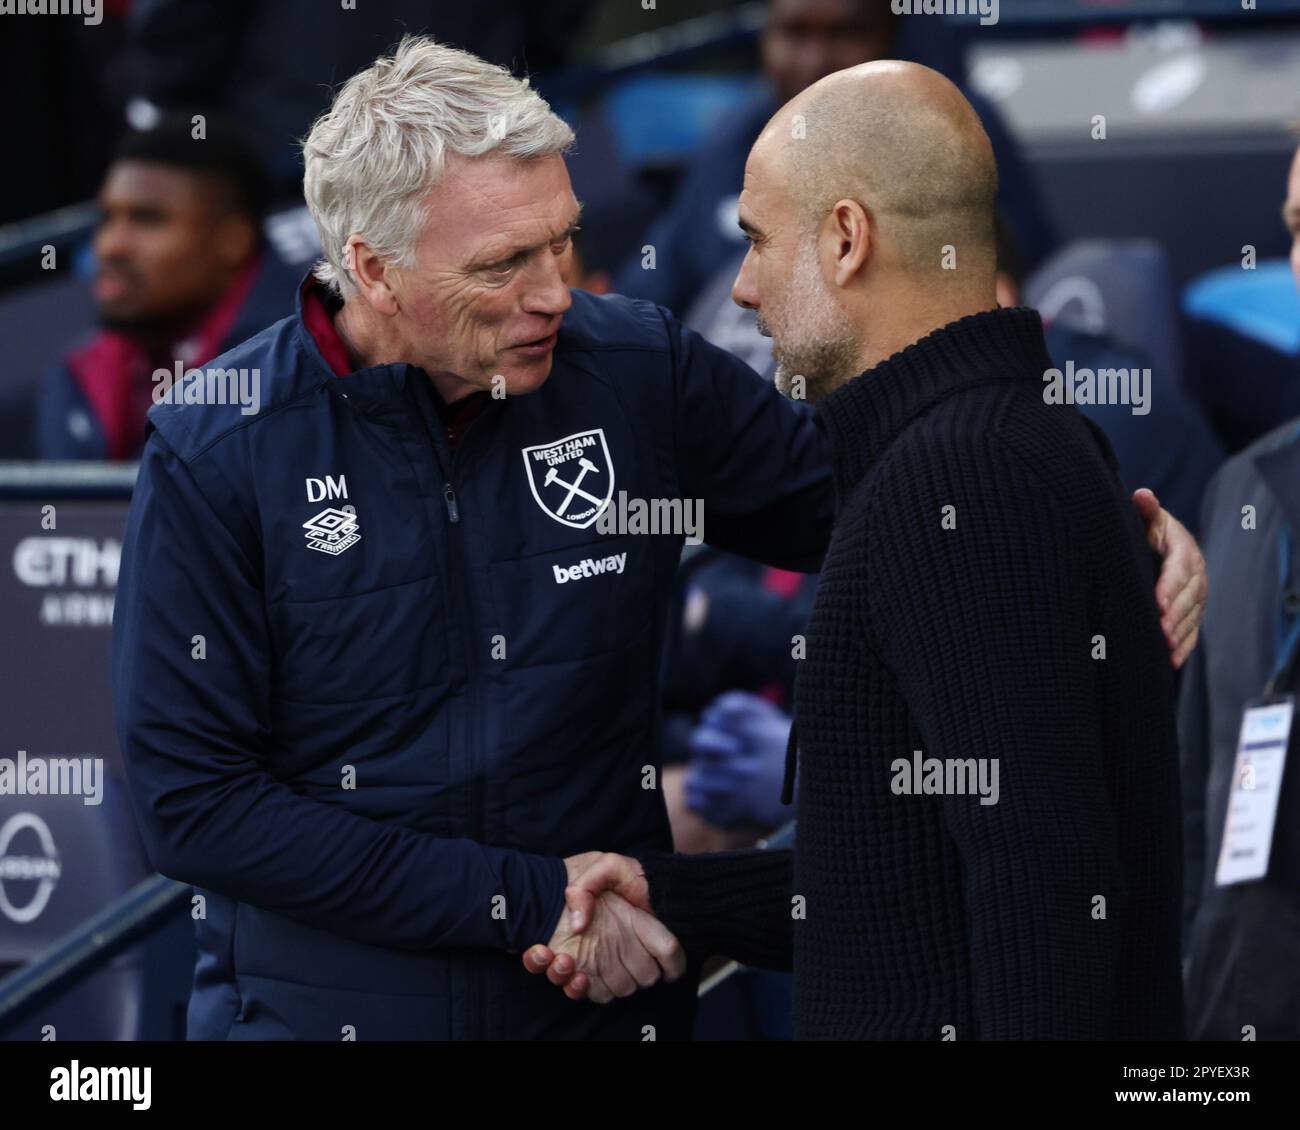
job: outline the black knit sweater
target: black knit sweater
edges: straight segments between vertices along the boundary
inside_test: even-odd
[[[973,315],[936,332],[845,385],[819,404],[818,419],[831,444],[839,515],[823,569],[795,691],[800,779],[796,851],[644,858],[653,906],[695,957],[718,952],[750,964],[794,970],[794,1034],[800,1038],[1180,1038],[1183,1030],[1178,958],[1181,837],[1172,678],[1153,593],[1155,569],[1137,513],[1122,489],[1106,442],[1073,407],[1045,403],[1043,374],[1050,367],[1037,314],[1021,308]],[[992,798],[992,758],[998,766],[997,803],[985,804],[951,776],[940,794],[906,793],[915,750],[927,759],[984,759],[985,798]]]

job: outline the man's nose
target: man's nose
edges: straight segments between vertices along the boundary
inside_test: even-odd
[[[759,297],[754,281],[754,271],[751,263],[754,253],[751,247],[742,262],[732,289],[732,298],[737,305],[748,309],[759,310]]]
[[[553,316],[565,313],[572,304],[571,292],[564,279],[561,256],[547,255],[541,266],[531,275],[527,292],[524,299],[523,308],[529,313]]]
[[[93,243],[95,257],[101,260],[126,257],[130,248],[130,239],[125,223],[110,219],[103,222],[95,232]]]

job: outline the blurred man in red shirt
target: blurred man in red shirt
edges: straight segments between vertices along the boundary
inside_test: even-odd
[[[100,193],[102,216],[94,241],[96,264],[94,291],[101,328],[91,340],[73,349],[43,383],[38,408],[37,445],[42,459],[136,459],[144,442],[145,415],[154,398],[154,372],[202,365],[291,310],[296,279],[263,244],[262,223],[269,200],[269,182],[255,151],[233,127],[212,118],[176,113],[164,116],[153,130],[129,132],[120,142]]]

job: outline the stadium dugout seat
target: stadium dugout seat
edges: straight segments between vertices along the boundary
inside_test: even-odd
[[[1236,264],[1207,272],[1189,283],[1183,294],[1183,308],[1188,316],[1220,325],[1243,337],[1251,338],[1279,352],[1293,357],[1300,356],[1300,296],[1290,264],[1287,260],[1263,260],[1249,271]]]
[[[1164,250],[1152,240],[1083,240],[1068,245],[1051,258],[1028,279],[1024,288],[1024,303],[1037,309],[1047,323],[1057,322],[1083,332],[1108,336],[1117,343],[1141,351],[1159,373],[1173,374],[1181,387],[1184,373],[1180,315],[1172,276]]]
[[[1262,258],[1251,271],[1237,264],[1214,269],[1195,278],[1184,291],[1183,300],[1189,355],[1188,390],[1203,406],[1230,451],[1239,451],[1300,412],[1300,299],[1288,260]]]
[[[752,77],[646,74],[637,74],[614,85],[604,97],[604,108],[615,136],[622,164],[631,169],[657,165],[678,165],[689,159],[724,115],[748,105],[763,88],[763,79]]]

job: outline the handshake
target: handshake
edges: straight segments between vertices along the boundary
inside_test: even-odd
[[[610,853],[590,852],[564,859],[567,871],[566,908],[549,943],[531,946],[522,956],[526,970],[537,975],[543,973],[572,1000],[588,999],[603,1004],[657,984],[661,976],[672,982],[684,973],[687,959],[679,941],[654,915],[650,904],[648,884],[636,859]]]

